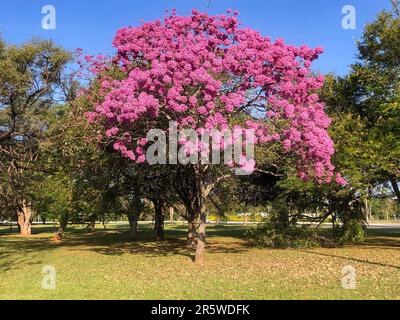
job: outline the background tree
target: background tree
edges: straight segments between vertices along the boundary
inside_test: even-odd
[[[53,107],[55,101],[60,98],[60,88],[66,64],[70,61],[71,57],[68,52],[49,41],[35,39],[20,46],[6,44],[0,40],[0,180],[0,201],[4,204],[18,216],[18,222],[21,233],[27,235],[31,233],[31,224],[33,217],[33,213],[31,209],[32,195],[30,187],[33,182],[40,178],[39,144],[45,133],[47,126],[45,116],[47,111]]]
[[[399,0],[393,0],[393,10],[381,12],[375,21],[366,25],[362,38],[358,43],[359,54],[358,60],[352,67],[350,74],[345,77],[330,77],[323,91],[323,96],[328,108],[328,112],[334,120],[334,126],[332,126],[332,135],[337,143],[338,159],[354,187],[360,190],[365,189],[364,193],[371,193],[375,186],[389,181],[400,204],[399,180],[400,140],[400,133],[398,124],[400,120],[400,31]]]

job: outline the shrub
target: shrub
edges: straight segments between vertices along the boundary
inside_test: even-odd
[[[362,221],[356,220],[351,220],[339,227],[339,243],[351,242],[355,243],[364,241],[366,236],[365,227]]]
[[[250,246],[262,247],[279,248],[283,249],[288,248],[306,248],[320,246],[322,238],[316,235],[314,231],[307,226],[289,226],[283,229],[275,222],[268,220],[264,222],[246,232],[245,237]]]

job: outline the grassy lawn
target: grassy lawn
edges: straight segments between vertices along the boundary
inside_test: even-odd
[[[27,239],[15,234],[7,234],[8,227],[0,227],[0,299],[400,299],[400,229],[370,230],[370,236],[364,244],[331,249],[277,250],[248,248],[241,237],[245,229],[240,226],[208,226],[208,247],[206,267],[195,266],[192,261],[193,249],[185,247],[185,228],[181,226],[167,227],[167,240],[161,243],[153,240],[153,234],[149,226],[142,226],[139,240],[131,241],[125,225],[112,225],[105,231],[100,227],[95,233],[89,234],[80,228],[70,228],[63,243],[55,243],[51,241],[53,229],[49,227],[35,226],[35,234]],[[53,265],[57,271],[57,287],[54,291],[41,289],[43,265]],[[355,266],[357,273],[357,289],[347,291],[341,287],[342,268],[347,265]]]

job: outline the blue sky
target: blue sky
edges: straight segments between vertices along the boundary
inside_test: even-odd
[[[7,42],[18,43],[29,40],[33,35],[52,39],[59,44],[69,49],[84,48],[87,53],[112,53],[111,41],[116,31],[123,26],[140,24],[139,19],[150,20],[163,17],[165,9],[177,8],[178,14],[188,14],[194,8],[214,14],[225,13],[228,8],[240,10],[240,19],[245,25],[258,30],[263,34],[274,38],[284,38],[287,43],[298,45],[306,44],[313,47],[321,45],[325,48],[325,53],[315,65],[316,70],[322,72],[334,72],[340,74],[345,74],[350,64],[354,61],[356,54],[355,40],[360,38],[364,24],[372,21],[378,12],[386,8],[390,8],[390,0],[228,0],[211,0],[211,4],[208,10],[206,0],[150,0],[146,1],[130,0],[45,0],[14,0],[10,1],[2,0],[0,6],[0,33]],[[44,16],[41,12],[43,5],[52,5],[56,8],[57,18],[57,30],[44,30],[41,26],[41,21]],[[357,26],[356,30],[344,30],[341,26],[343,15],[340,11],[344,5],[352,5],[356,8]]]

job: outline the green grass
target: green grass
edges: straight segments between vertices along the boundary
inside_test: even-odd
[[[8,234],[8,227],[0,227],[0,299],[400,299],[400,229],[370,230],[370,235],[365,244],[329,249],[323,248],[299,250],[277,250],[248,248],[241,237],[246,228],[238,226],[208,226],[208,243],[205,267],[195,266],[192,261],[194,250],[185,245],[185,230],[183,226],[167,227],[167,240],[163,242],[155,241],[150,226],[141,226],[141,235],[137,241],[131,240],[125,225],[111,225],[106,232],[101,228],[90,235],[79,227],[69,228],[64,241],[55,244],[52,240],[53,227],[34,226],[35,235],[25,239],[16,234]],[[57,289],[44,291],[41,286],[43,265],[53,265],[57,271]],[[355,266],[357,273],[357,289],[347,291],[341,287],[342,268],[347,265]]]

